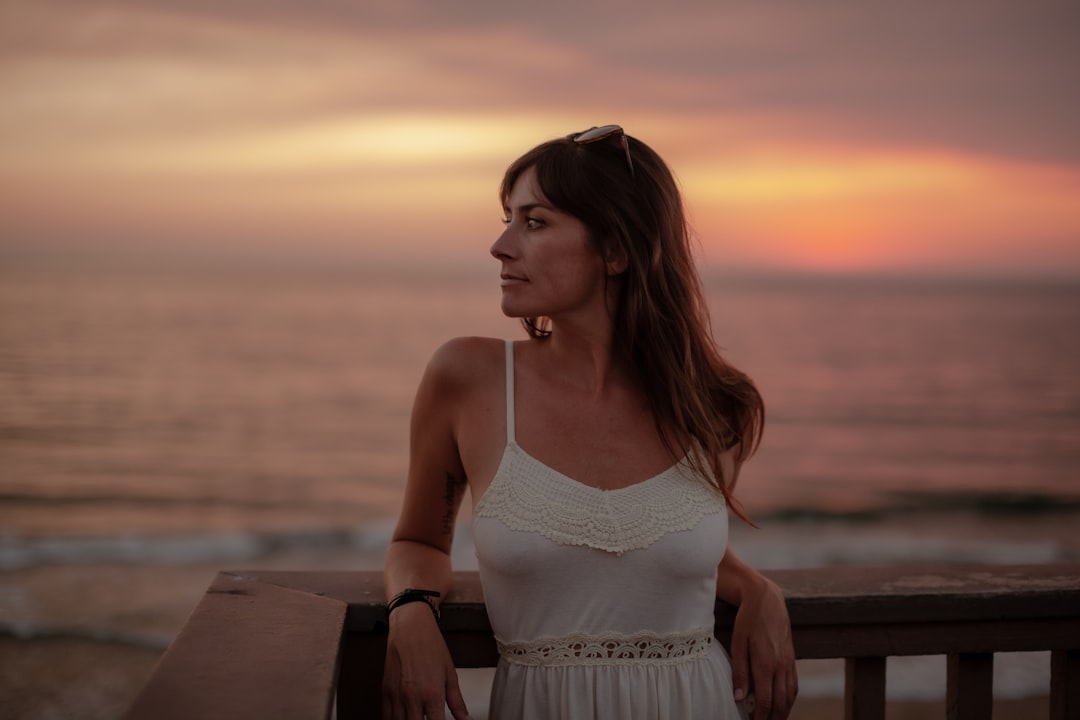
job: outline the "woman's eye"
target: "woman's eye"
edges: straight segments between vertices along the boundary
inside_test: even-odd
[[[525,217],[522,221],[527,230],[535,230],[545,226],[546,224],[543,220],[533,217]],[[502,217],[502,223],[507,226],[513,224],[514,220],[511,216]]]

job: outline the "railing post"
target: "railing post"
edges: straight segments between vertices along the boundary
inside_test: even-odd
[[[1051,656],[1050,720],[1069,720],[1080,716],[1080,650],[1074,649],[1054,649]]]
[[[850,657],[845,659],[845,720],[885,720],[886,657]]]
[[[386,650],[386,634],[375,631],[346,635],[344,640],[343,653],[337,689],[336,717],[340,720],[357,720],[364,718],[380,716],[382,699],[382,683]]]
[[[993,653],[958,653],[947,655],[947,668],[946,715],[948,720],[990,720],[992,711]]]

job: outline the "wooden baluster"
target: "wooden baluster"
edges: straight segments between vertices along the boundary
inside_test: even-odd
[[[1056,649],[1052,651],[1051,658],[1050,720],[1069,720],[1080,717],[1080,650],[1075,649],[1067,650]]]
[[[336,717],[340,720],[356,720],[369,717],[379,717],[382,700],[382,684],[387,638],[385,632],[369,631],[362,634],[356,633],[345,636],[338,678]]]
[[[857,657],[845,659],[845,720],[885,720],[886,657]]]
[[[960,653],[947,655],[947,691],[946,704],[948,720],[990,720],[992,711],[993,653]]]

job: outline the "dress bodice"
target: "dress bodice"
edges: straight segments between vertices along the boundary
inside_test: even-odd
[[[513,345],[507,342],[507,443],[497,473],[474,507],[473,533],[486,605],[501,655],[492,691],[491,718],[737,718],[727,657],[713,636],[717,568],[727,548],[728,521],[724,497],[684,459],[658,475],[617,490],[603,490],[580,483],[540,462],[517,444],[514,428]]]

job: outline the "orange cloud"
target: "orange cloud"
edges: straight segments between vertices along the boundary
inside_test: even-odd
[[[743,158],[731,163],[703,163],[681,173],[697,227],[712,261],[786,267],[790,269],[865,270],[940,266],[953,269],[980,268],[1007,262],[1010,246],[1018,250],[1017,239],[1023,238],[1022,266],[1053,268],[1053,258],[1068,265],[1080,265],[1080,243],[1073,251],[1062,247],[1064,237],[1080,238],[1080,212],[1075,205],[1080,187],[1080,171],[960,155],[892,153],[835,148],[826,157],[792,147],[782,154]]]

